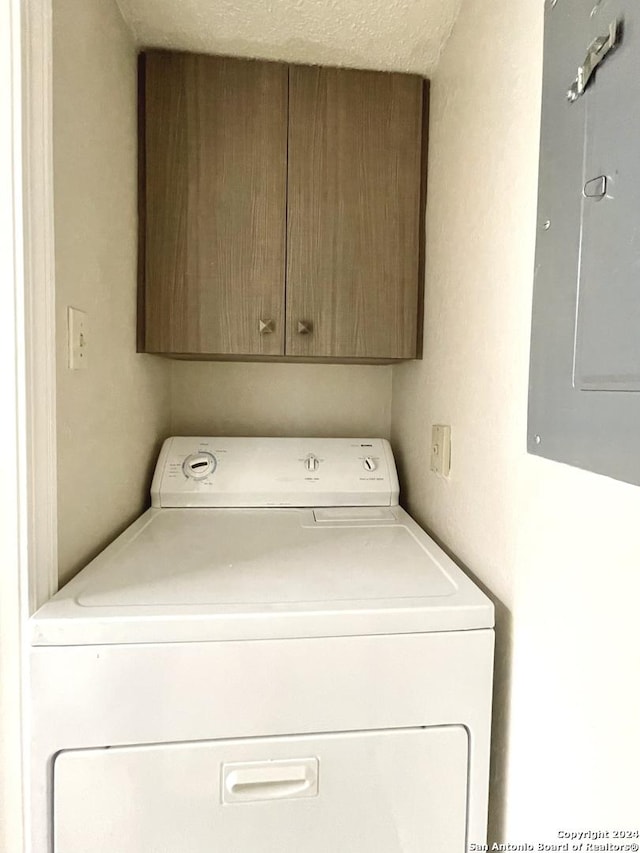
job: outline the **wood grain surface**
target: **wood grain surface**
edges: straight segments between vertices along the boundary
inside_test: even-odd
[[[165,353],[282,355],[284,351],[284,319],[287,129],[287,65],[171,52],[151,51],[144,58],[145,233],[144,270],[145,351]],[[260,319],[274,324],[271,334],[260,334]]]
[[[287,355],[388,359],[416,357],[421,232],[422,140],[423,80],[417,76],[290,65],[289,78],[288,232],[286,349]],[[311,332],[302,335],[298,330],[300,321],[311,325]]]

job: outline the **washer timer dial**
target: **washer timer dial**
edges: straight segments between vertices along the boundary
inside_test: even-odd
[[[198,481],[205,479],[216,470],[217,464],[216,456],[208,452],[204,451],[197,453],[191,454],[185,458],[182,467],[185,476],[191,479]]]

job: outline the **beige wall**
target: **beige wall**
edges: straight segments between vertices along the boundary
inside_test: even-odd
[[[165,360],[135,354],[136,292],[136,48],[113,0],[54,0],[54,133],[56,282],[58,346],[57,361],[60,580],[66,580],[140,512],[147,498],[150,470],[161,438],[169,432],[169,371]],[[70,305],[89,313],[89,369],[73,372],[67,369],[66,341],[66,309]]]
[[[0,851],[23,851],[22,743],[23,727],[21,693],[23,676],[25,598],[24,559],[27,552],[26,530],[27,518],[26,473],[23,466],[26,441],[26,427],[24,405],[24,372],[22,360],[26,349],[24,337],[18,321],[25,298],[18,248],[23,238],[20,183],[21,165],[15,143],[21,122],[19,73],[20,65],[20,4],[16,0],[0,3],[0,282],[0,398],[4,415],[0,420],[0,441],[2,448],[0,462]]]
[[[391,366],[382,366],[199,362],[173,361],[172,366],[172,431],[177,434],[346,436],[344,437],[373,436],[388,437],[390,429],[391,385]]]
[[[393,368],[392,438],[400,457],[405,500],[413,511],[497,597],[499,621],[492,813],[492,835],[511,842],[554,838],[558,830],[638,825],[638,768],[640,764],[640,624],[637,613],[640,596],[640,489],[525,454],[529,338],[535,234],[543,4],[538,0],[464,0],[462,11],[433,82],[428,217],[428,252],[424,361]],[[452,471],[450,480],[440,480],[428,471],[430,424],[452,424]]]

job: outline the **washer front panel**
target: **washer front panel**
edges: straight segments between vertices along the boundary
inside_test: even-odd
[[[461,853],[465,848],[468,769],[468,734],[463,726],[454,726],[287,737],[178,743],[61,752],[54,763],[54,853],[141,853],[141,849],[166,853],[207,853],[232,850],[236,853],[326,853],[333,850],[343,853],[424,853],[425,849],[446,853]]]
[[[31,655],[31,724],[33,851],[47,851],[53,820],[52,764],[56,755],[63,750],[247,738],[282,737],[294,734],[349,732],[455,725],[464,726],[469,733],[468,841],[484,842],[486,827],[494,631],[482,630],[441,633],[328,638],[323,639],[32,648]]]

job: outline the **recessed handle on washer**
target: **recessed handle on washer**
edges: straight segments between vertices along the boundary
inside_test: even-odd
[[[318,787],[318,758],[306,759],[225,764],[222,768],[223,792],[222,803],[247,802],[317,796]]]

